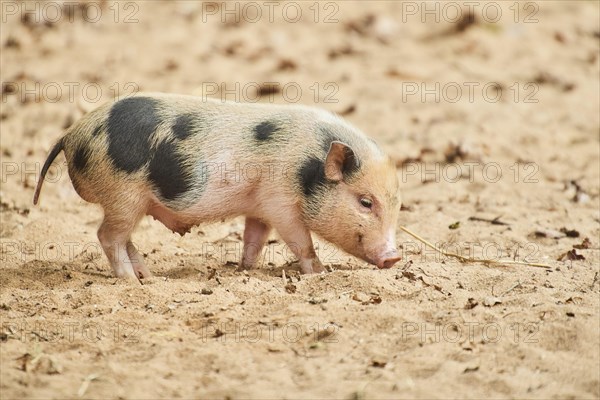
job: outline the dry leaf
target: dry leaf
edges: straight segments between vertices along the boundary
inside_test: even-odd
[[[292,294],[296,292],[297,288],[294,284],[288,283],[285,287],[286,292]]]
[[[582,242],[582,243],[577,245],[573,245],[573,248],[576,249],[587,249],[591,248],[592,245],[590,240],[586,236]]]
[[[464,307],[464,308],[468,310],[468,309],[472,309],[478,305],[479,303],[473,298],[468,298],[467,303]]]
[[[387,361],[379,360],[374,360],[371,362],[371,366],[374,367],[379,368],[383,368],[387,365]]]
[[[567,237],[574,238],[576,238],[580,236],[580,233],[576,230],[572,229],[568,229],[564,227],[560,229],[560,232],[564,233]]]
[[[559,261],[564,261],[568,260],[572,261],[581,260],[585,260],[584,256],[577,253],[575,249],[572,249],[560,255],[557,259]]]

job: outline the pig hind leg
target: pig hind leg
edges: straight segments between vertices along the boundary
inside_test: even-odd
[[[118,207],[105,208],[105,217],[98,231],[98,238],[116,276],[121,277],[138,279],[151,275],[144,264],[142,257],[131,242],[131,234],[142,216],[132,212],[133,207],[122,207]]]
[[[137,277],[141,279],[144,278],[148,278],[152,276],[151,272],[149,270],[145,264],[142,256],[137,249],[130,239],[127,243],[127,253],[130,260],[135,273]]]

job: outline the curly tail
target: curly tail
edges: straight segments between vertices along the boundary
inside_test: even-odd
[[[54,146],[50,152],[42,168],[41,172],[36,188],[34,195],[33,201],[34,205],[37,205],[41,188],[48,170],[52,163],[59,153],[63,150],[64,146],[63,139],[60,139]]]

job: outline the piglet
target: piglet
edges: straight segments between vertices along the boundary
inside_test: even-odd
[[[41,186],[48,169],[57,155],[64,150],[72,184],[82,199],[103,207],[104,219],[98,231],[99,240],[116,276],[141,279],[152,276],[131,240],[132,233],[144,215],[151,215],[173,231],[183,235],[196,225],[245,215],[244,247],[240,263],[243,268],[253,268],[273,227],[299,260],[301,271],[307,274],[325,271],[313,248],[311,231],[345,251],[380,268],[389,268],[400,259],[396,247],[396,223],[400,207],[399,184],[394,164],[371,139],[336,115],[320,109],[308,107],[234,103],[191,96],[150,93],[132,96],[101,106],[73,124],[52,149],[43,167],[34,195],[34,204],[38,203]]]

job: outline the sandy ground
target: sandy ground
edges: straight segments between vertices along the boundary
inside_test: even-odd
[[[599,4],[593,1],[476,3],[472,18],[455,19],[457,7],[429,3],[429,15],[421,2],[291,2],[270,6],[260,3],[134,2],[63,5],[54,2],[25,4],[2,1],[1,138],[0,397],[5,398],[600,398],[599,244],[600,236]],[[285,103],[312,104],[340,113],[375,138],[398,163],[404,203],[398,223],[460,255],[548,263],[552,268],[464,263],[439,255],[400,231],[396,237],[404,259],[392,269],[380,271],[320,242],[319,256],[336,271],[322,276],[301,276],[282,242],[274,234],[261,268],[246,272],[235,271],[241,245],[242,219],[197,228],[182,238],[147,217],[133,236],[156,277],[139,286],[115,280],[95,238],[102,211],[78,198],[69,181],[61,155],[43,189],[40,206],[32,207],[33,186],[47,152],[69,124],[101,103],[135,90],[173,92],[254,101]]]

